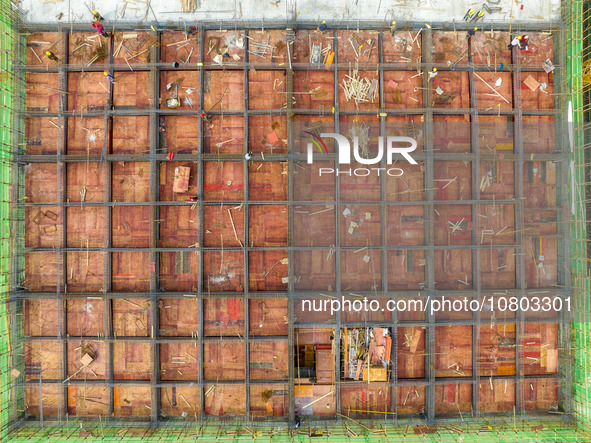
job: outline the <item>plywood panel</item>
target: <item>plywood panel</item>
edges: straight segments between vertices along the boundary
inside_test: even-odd
[[[277,384],[267,384],[263,385],[250,385],[250,410],[252,415],[256,417],[279,416],[284,416],[288,413],[289,403],[288,389],[287,385]]]
[[[373,413],[384,412],[390,412],[391,404],[390,396],[391,392],[389,385],[385,383],[374,382],[369,385],[366,383],[345,383],[341,385],[341,407],[345,414],[358,415],[364,415],[371,412],[363,412],[370,411]]]
[[[151,390],[149,386],[126,386],[115,386],[113,389],[113,395],[115,400],[114,405],[114,416],[128,416],[141,417],[150,416],[151,394]]]
[[[210,342],[204,343],[204,376],[206,380],[239,380],[244,379],[244,369],[245,359],[244,357],[245,347],[243,343],[232,342],[225,342]]]
[[[56,32],[36,32],[26,35],[26,65],[43,65],[54,64],[55,62],[48,59],[45,53],[46,50],[51,50],[58,58],[63,55],[58,53],[57,49],[60,42],[60,35]]]
[[[283,205],[249,205],[249,239],[251,242],[251,246],[258,247],[276,247],[287,246],[287,234],[288,229],[287,224],[287,206]]]
[[[67,301],[66,306],[68,318],[67,329],[68,334],[74,336],[97,336],[99,333],[104,334],[104,303],[102,299],[88,298],[86,299],[73,299]]]
[[[250,342],[249,352],[250,356],[250,375],[251,379],[264,379],[283,380],[288,378],[288,345],[287,341],[267,342],[257,342]]]
[[[192,387],[179,387],[173,387],[161,388],[161,406],[162,410],[167,416],[180,417],[183,413],[187,413],[190,418],[195,418],[199,413],[199,404],[200,388],[196,386]]]
[[[160,124],[162,129],[160,143],[161,141],[161,147],[165,147],[167,152],[182,153],[198,153],[201,147],[199,141],[199,122],[200,118],[196,116],[189,116],[176,115],[172,116],[165,116],[160,119]]]
[[[125,72],[118,72],[114,74],[115,80],[113,84],[113,105],[116,107],[122,107],[147,108],[151,105],[150,93],[149,72]]]
[[[204,227],[204,245],[207,247],[220,247],[223,245],[226,247],[240,247],[244,245],[244,216],[245,212],[242,206],[239,207],[226,205],[212,206],[207,205],[203,207],[205,224]]]
[[[25,153],[33,155],[51,154],[55,155],[58,149],[61,149],[61,143],[58,144],[58,133],[59,123],[57,119],[47,118],[32,117],[25,119]]]
[[[245,412],[245,390],[244,386],[236,385],[225,385],[217,383],[213,385],[205,385],[205,415],[210,416],[243,416]]]
[[[135,342],[115,342],[113,345],[113,376],[115,380],[150,380],[151,376],[151,352],[149,343]]]
[[[344,290],[381,290],[381,255],[376,251],[371,249],[356,253],[353,251],[341,251],[341,285]],[[370,258],[364,260],[364,257]]]
[[[149,163],[143,162],[131,162],[129,163],[121,162],[112,164],[112,201],[137,202],[149,201],[149,188],[150,168]]]
[[[127,299],[113,299],[112,303],[113,329],[114,335],[122,337],[129,336],[148,336],[150,333],[150,325],[149,321],[150,313],[150,301],[145,299],[131,298]]]
[[[105,119],[102,117],[73,117],[68,119],[68,136],[66,150],[67,154],[90,155],[99,155],[103,152],[105,128]]]
[[[249,302],[249,310],[250,334],[256,336],[286,336],[288,331],[287,314],[287,300],[283,299],[251,299]]]
[[[245,317],[244,300],[236,298],[224,298],[222,299],[210,299],[204,300],[204,319],[205,323],[203,332],[205,336],[232,336],[232,337],[244,335]]]
[[[186,297],[179,299],[174,299],[160,300],[160,334],[171,336],[192,336],[197,334],[198,327],[199,311],[198,302],[197,298]]]
[[[200,49],[201,45],[199,40],[198,31],[193,31],[194,35],[181,31],[166,31],[161,34],[160,51],[160,55],[161,61],[167,63],[180,62],[188,63],[200,60]]]
[[[284,279],[288,276],[287,264],[280,262],[289,256],[286,251],[251,251],[248,256],[249,262],[249,283],[251,291],[282,291],[287,289],[287,283]]]
[[[425,349],[425,332],[422,328],[416,327],[399,327],[397,333],[397,355],[398,361],[397,365],[398,373],[398,378],[420,378],[424,377],[425,371],[425,361],[424,357]]]
[[[199,357],[198,348],[192,343],[169,343],[165,344],[160,344],[160,374],[162,380],[198,380],[200,367],[199,362]]]
[[[26,336],[57,336],[58,332],[57,328],[58,322],[58,309],[62,304],[57,300],[48,299],[24,300],[24,328]]]
[[[107,347],[106,343],[81,340],[68,342],[67,347],[67,353],[68,377],[74,380],[84,380],[88,379],[99,380],[105,380],[108,373],[108,362]],[[87,366],[79,360],[88,354],[93,359]]]
[[[271,200],[275,201],[282,200],[287,200],[287,162],[261,162],[251,161],[249,164],[249,200]]]
[[[72,416],[89,417],[103,417],[108,413],[109,403],[109,390],[101,386],[85,385],[71,385],[67,387],[68,399],[68,414]],[[45,408],[45,398],[43,407]]]
[[[468,325],[455,325],[453,326],[444,326],[436,327],[435,336],[435,373],[436,377],[449,377],[472,376],[472,326]]]
[[[38,380],[39,378],[53,380],[58,380],[62,378],[63,374],[63,348],[60,342],[56,341],[36,341],[25,343],[24,349],[25,371],[25,380]]]
[[[204,288],[208,291],[242,291],[244,286],[244,253],[235,251],[227,251],[222,254],[221,251],[204,251],[203,268]]]

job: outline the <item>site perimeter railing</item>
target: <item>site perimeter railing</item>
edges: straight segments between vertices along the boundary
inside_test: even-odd
[[[591,82],[584,74],[583,66],[588,66],[591,31],[589,27],[588,2],[574,0],[562,2],[562,17],[565,24],[566,42],[566,69],[568,93],[562,96],[563,105],[568,109],[570,154],[570,196],[572,204],[570,229],[571,235],[571,270],[574,306],[571,328],[571,345],[572,407],[577,426],[588,429],[591,418],[591,365],[590,292],[591,288],[589,274],[590,269],[588,235],[589,221],[587,217],[589,198],[590,147],[587,134],[589,129],[589,93]]]

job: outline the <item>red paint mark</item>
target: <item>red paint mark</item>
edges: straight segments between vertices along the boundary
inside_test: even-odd
[[[448,403],[455,403],[455,385],[453,384],[449,384],[448,387]]]
[[[204,190],[210,191],[227,190],[244,190],[244,185],[242,184],[233,184],[229,185],[223,184],[210,184],[208,185],[204,185]]]
[[[540,351],[533,351],[531,352],[523,352],[523,358],[526,358],[531,357],[529,358],[539,359],[541,355]]]
[[[440,200],[449,200],[449,187],[447,187],[443,188],[444,185],[440,186],[442,187],[438,187],[437,192],[437,199]]]
[[[239,300],[237,299],[229,299],[227,300],[229,319],[230,317],[230,321],[238,321],[239,319]]]
[[[353,190],[362,188],[365,189],[379,189],[380,185],[381,184],[376,184],[368,183],[366,184],[360,183],[358,184],[340,184],[340,189],[349,190]]]

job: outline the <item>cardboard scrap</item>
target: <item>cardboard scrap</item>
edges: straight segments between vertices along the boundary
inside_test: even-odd
[[[173,189],[173,193],[180,193],[187,192],[189,188],[190,167],[182,166],[176,167],[174,172]]]
[[[86,353],[80,360],[80,363],[84,364],[82,365],[84,366],[88,366],[93,360],[93,359],[90,355]]]
[[[397,82],[393,80],[389,80],[388,82],[388,86],[389,86],[394,89],[396,89],[398,87],[398,83]]]
[[[547,349],[546,360],[546,371],[549,373],[553,373],[557,371],[558,369],[558,349],[549,349],[548,351]]]
[[[539,88],[540,84],[537,80],[535,80],[530,74],[523,82],[530,90],[535,91]]]

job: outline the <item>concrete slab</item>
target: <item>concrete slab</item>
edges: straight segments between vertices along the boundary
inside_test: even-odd
[[[189,24],[199,20],[235,20],[240,21],[257,20],[283,20],[297,16],[298,21],[347,20],[374,20],[389,21],[396,20],[399,24],[409,20],[420,21],[461,20],[468,9],[482,6],[466,0],[428,0],[414,1],[400,0],[392,2],[369,0],[343,0],[329,3],[316,0],[287,0],[271,3],[267,0],[231,0],[201,1],[201,6],[192,13],[181,13],[181,2],[171,2],[163,0],[151,0],[151,10],[146,11],[147,6],[143,3],[133,4],[123,11],[122,3],[116,0],[105,0],[98,6],[100,14],[105,18],[107,32],[113,20],[122,20],[135,23],[139,20],[145,20],[163,22],[176,22],[181,18]],[[560,4],[559,0],[541,0],[537,2],[526,2],[523,8],[509,0],[501,0],[496,6],[501,8],[500,12],[496,12],[486,17],[486,20],[539,22],[559,19]],[[83,2],[58,1],[52,4],[52,13],[48,14],[47,8],[40,6],[40,0],[23,0],[20,5],[26,21],[38,23],[58,22],[58,15],[63,14],[62,20],[90,23],[92,16],[88,6]]]

